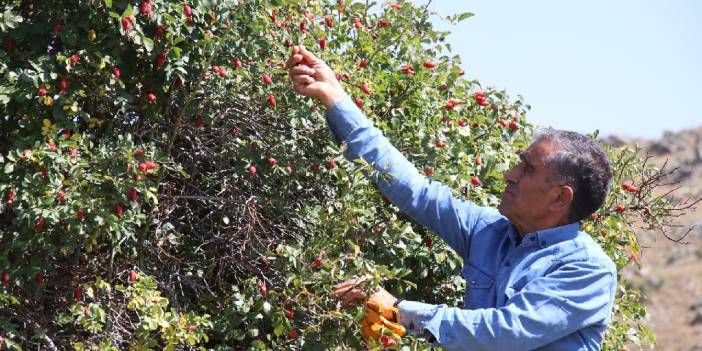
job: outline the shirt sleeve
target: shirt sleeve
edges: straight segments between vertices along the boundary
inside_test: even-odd
[[[360,158],[371,164],[381,173],[391,175],[390,182],[381,176],[374,179],[383,194],[403,212],[419,223],[426,226],[438,235],[462,257],[466,257],[469,236],[483,209],[469,201],[454,198],[449,187],[427,178],[418,172],[415,166],[405,158],[373,124],[351,100],[347,95],[326,113],[328,126],[336,144],[346,143],[347,147],[344,156],[349,160]]]
[[[565,264],[549,275],[532,280],[523,289],[512,296],[503,307],[470,310],[403,300],[399,305],[399,322],[411,333],[423,333],[427,330],[436,338],[436,342],[448,350],[494,351],[523,350],[532,350],[551,343],[589,325],[610,321],[616,284],[616,280],[612,272],[595,263],[583,262]]]

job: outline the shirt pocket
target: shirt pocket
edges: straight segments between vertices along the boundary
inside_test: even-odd
[[[471,309],[493,307],[495,303],[494,298],[494,289],[495,281],[493,278],[477,269],[469,264],[465,264],[461,270],[466,283],[465,307]]]

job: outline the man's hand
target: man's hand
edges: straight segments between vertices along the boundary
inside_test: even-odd
[[[331,108],[344,96],[344,92],[334,73],[326,63],[307,50],[302,46],[294,46],[290,57],[287,63],[288,70],[294,87],[294,91],[300,94],[320,100],[326,108]]]
[[[355,303],[365,301],[365,316],[361,324],[361,333],[364,339],[371,346],[371,339],[387,348],[391,348],[397,344],[406,333],[406,329],[394,319],[393,309],[393,305],[397,299],[391,294],[384,289],[379,287],[368,299],[364,287],[367,278],[359,278],[345,281],[335,286],[335,289],[330,296],[342,300],[342,306],[346,308]]]
[[[335,286],[334,290],[331,295],[334,298],[340,299],[342,303],[342,307],[346,308],[356,303],[362,302],[366,301],[367,305],[374,306],[382,316],[391,321],[393,320],[393,313],[392,311],[393,305],[397,299],[391,294],[384,289],[380,287],[368,298],[364,288],[366,278],[359,278],[347,280]]]

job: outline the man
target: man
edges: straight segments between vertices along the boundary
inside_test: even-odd
[[[521,161],[504,175],[507,185],[497,210],[477,206],[469,201],[453,198],[449,188],[422,176],[362,113],[344,92],[331,68],[303,47],[294,47],[288,65],[295,92],[320,100],[326,107],[328,125],[336,142],[347,144],[346,159],[361,157],[374,164],[378,170],[392,175],[392,180],[379,179],[378,184],[382,193],[405,213],[432,230],[450,245],[464,260],[462,273],[468,285],[463,308],[399,300],[381,288],[368,299],[367,305],[378,306],[383,316],[402,325],[411,333],[421,334],[446,350],[600,350],[613,308],[617,277],[616,266],[591,237],[580,230],[579,222],[594,213],[604,202],[611,178],[610,164],[604,152],[589,138],[573,132],[546,130],[520,155]],[[367,298],[358,279],[338,284],[333,295],[342,299],[344,305]]]

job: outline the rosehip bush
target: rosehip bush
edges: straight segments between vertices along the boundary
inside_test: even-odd
[[[466,76],[445,40],[447,33],[433,30],[427,10],[402,1],[368,8],[364,3],[338,1],[150,0],[43,1],[11,0],[2,5],[0,60],[0,272],[0,348],[16,349],[135,350],[364,349],[358,324],[363,309],[341,310],[328,296],[332,286],[344,278],[368,275],[370,289],[380,284],[407,299],[460,306],[465,286],[459,273],[462,261],[438,239],[388,203],[369,179],[377,174],[364,160],[347,161],[329,136],[322,107],[293,93],[284,64],[294,43],[313,49],[336,70],[350,97],[424,174],[455,189],[455,194],[494,207],[504,186],[502,175],[517,159],[516,152],[528,145],[532,129],[525,116],[530,106]],[[607,203],[585,226],[621,268],[637,262],[638,246],[633,225],[664,227],[676,208],[652,193],[663,172],[646,166],[631,150],[610,150],[617,178]],[[607,334],[606,350],[619,350],[624,344],[653,338],[645,326],[641,295],[621,279],[615,321]],[[398,347],[429,349],[422,339],[407,336]],[[470,17],[470,13],[447,17],[453,23]]]

